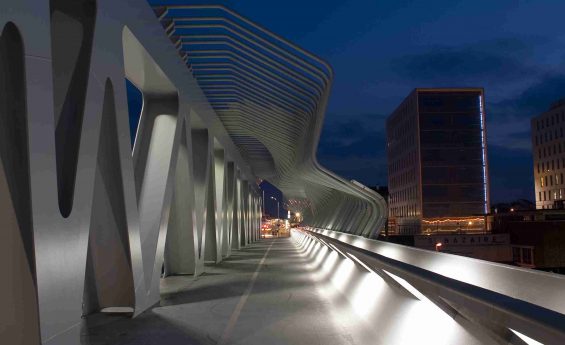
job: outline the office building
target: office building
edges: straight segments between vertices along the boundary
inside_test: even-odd
[[[438,232],[480,232],[486,230],[485,217],[489,209],[489,192],[484,97],[483,88],[435,88],[433,89],[415,89],[388,118],[386,122],[389,189],[389,234],[405,235]]]
[[[565,98],[555,103],[545,112],[531,120],[534,169],[536,208],[541,209],[563,208],[563,202],[565,191],[564,177],[565,169],[565,141],[564,137],[565,117]]]

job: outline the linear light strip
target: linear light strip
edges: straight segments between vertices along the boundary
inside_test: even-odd
[[[513,329],[509,328],[510,330],[511,331],[523,341],[527,344],[530,345],[543,345],[543,343],[537,341],[517,331]]]
[[[483,180],[484,200],[484,211],[486,215],[488,213],[487,206],[488,208],[487,195],[487,186],[486,167],[486,163],[485,134],[484,117],[484,113],[483,106],[484,108],[483,100],[483,96],[481,93],[479,96],[479,103],[480,107],[479,109],[480,113],[481,135],[482,157]]]
[[[377,274],[375,271],[362,261],[353,254],[348,252],[348,256],[359,264],[363,267],[368,271],[373,274]]]
[[[383,271],[403,287],[418,299],[422,301],[427,301],[428,299],[418,290],[404,279],[398,276],[383,269]]]

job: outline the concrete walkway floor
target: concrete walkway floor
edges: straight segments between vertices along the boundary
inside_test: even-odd
[[[91,345],[108,344],[247,344],[259,344],[263,345],[282,344],[327,345],[376,343],[375,326],[359,318],[349,307],[349,303],[339,294],[332,294],[331,300],[314,278],[316,269],[311,263],[311,258],[289,238],[265,239],[236,252],[221,264],[207,266],[207,272],[195,280],[189,276],[168,277],[161,282],[162,299],[160,304],[133,319],[117,316],[96,314],[87,318],[82,337],[82,343]]]

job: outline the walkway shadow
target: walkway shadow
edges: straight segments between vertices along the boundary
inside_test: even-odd
[[[243,295],[249,285],[250,278],[257,269],[259,261],[263,258],[272,241],[266,241],[236,252],[219,264],[206,264],[207,271],[197,278],[190,276],[174,276],[176,288],[174,292],[161,294],[161,302],[156,304],[140,315],[132,319],[126,316],[104,314],[100,313],[87,316],[84,321],[81,337],[81,345],[116,344],[120,345],[141,344],[164,344],[168,345],[187,344],[216,344],[218,340],[194,326],[190,320],[182,317],[175,319],[174,315],[183,315],[183,310],[189,310],[185,305],[215,301],[209,307],[220,305],[224,302],[236,305],[239,297]],[[261,268],[262,279],[257,280],[253,288],[253,296],[305,286],[311,283],[308,279],[308,270],[304,263],[306,258],[297,254],[296,248],[289,242],[279,240],[282,246],[272,245],[267,261]],[[276,284],[273,284],[273,277],[277,277]],[[222,323],[228,320],[217,320]],[[198,305],[195,310],[203,307]]]

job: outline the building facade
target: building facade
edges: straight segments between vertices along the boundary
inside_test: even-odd
[[[534,169],[534,177],[536,205],[536,209],[545,209],[562,208],[565,191],[564,177],[565,169],[565,141],[564,137],[565,117],[565,98],[551,105],[549,110],[536,117],[531,120]]]
[[[437,232],[477,232],[485,230],[485,216],[489,209],[489,187],[484,102],[484,93],[482,88],[446,88],[442,89],[415,89],[388,118],[386,123],[389,188],[389,234],[413,234]]]

